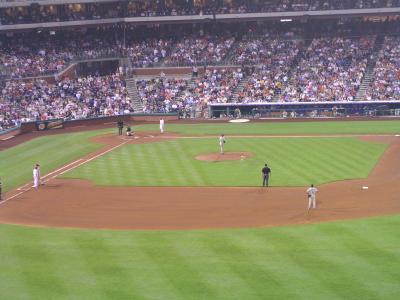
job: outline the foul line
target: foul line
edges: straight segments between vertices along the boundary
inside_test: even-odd
[[[54,179],[58,176],[62,175],[76,168],[93,160],[122,146],[127,143],[129,141],[125,141],[115,146],[100,153],[90,158],[85,160],[83,159],[79,159],[62,167],[51,172],[42,177],[42,178],[46,178],[55,173],[57,174],[46,180],[42,181],[42,183],[44,183],[48,182],[53,179]],[[22,189],[28,185],[31,185],[31,183],[27,183],[19,188],[17,190],[21,191],[12,196],[11,196],[6,199],[2,201],[0,201],[0,205],[1,205],[11,200],[32,189],[32,185],[26,189]],[[62,170],[64,170],[63,172],[57,173]]]

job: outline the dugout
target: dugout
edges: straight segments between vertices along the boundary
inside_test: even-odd
[[[261,118],[332,118],[355,117],[396,117],[400,116],[400,101],[358,101],[356,102],[314,102],[310,103],[298,102],[276,103],[235,103],[227,104],[218,103],[209,105],[209,113],[210,117],[215,119],[222,118],[234,118],[241,117],[254,119]]]

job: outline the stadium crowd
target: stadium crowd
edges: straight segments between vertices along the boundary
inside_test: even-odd
[[[0,105],[0,125],[2,129],[10,127],[22,121],[50,118],[63,118],[72,119],[123,113],[132,111],[131,103],[121,75],[78,77],[74,80],[64,79],[52,85],[41,79],[20,81],[14,80],[22,77],[42,75],[59,71],[77,57],[92,58],[107,56],[123,55],[130,59],[132,67],[145,67],[179,65],[193,66],[193,79],[170,78],[164,75],[151,80],[141,80],[137,82],[138,93],[143,102],[145,112],[165,112],[186,110],[195,107],[201,110],[211,103],[297,102],[338,101],[354,101],[368,68],[374,67],[370,86],[366,93],[365,100],[400,100],[399,72],[400,62],[400,43],[399,32],[391,32],[385,39],[374,66],[375,59],[382,42],[376,42],[376,31],[361,34],[348,28],[361,28],[366,25],[361,22],[339,27],[340,31],[323,33],[309,39],[303,30],[288,30],[286,26],[278,30],[256,25],[239,27],[234,36],[222,25],[213,32],[210,28],[191,26],[174,34],[169,30],[164,34],[154,28],[147,29],[156,33],[138,35],[138,30],[127,31],[126,41],[121,42],[121,30],[107,31],[100,29],[60,33],[56,35],[35,36],[31,33],[10,35],[0,41],[0,70],[8,70],[10,75],[1,90]]]
[[[165,58],[165,65],[182,65],[205,64],[203,63],[212,64],[221,63],[231,48],[234,43],[235,39],[231,37],[217,37],[200,33],[199,36],[186,37],[177,43],[174,50],[169,57]]]
[[[182,92],[187,87],[187,81],[183,79],[172,78],[168,78],[162,75],[160,77],[149,80],[142,80],[137,82],[137,87],[140,97],[143,102],[144,108],[144,112],[148,113],[151,112],[162,112],[167,113],[171,111],[182,107],[181,101],[179,101],[179,97]]]
[[[243,79],[244,74],[240,68],[235,70],[221,69],[208,69],[197,77],[195,77],[189,82],[188,80],[175,78],[169,78],[164,75],[150,80],[140,80],[136,83],[138,89],[139,95],[143,101],[145,108],[144,112],[169,112],[179,110],[185,110],[195,106],[202,109],[209,103],[228,103],[232,99],[233,94],[239,83]]]
[[[121,44],[112,38],[102,36],[103,32],[100,30],[95,32],[85,33],[74,32],[68,33],[63,33],[61,37],[48,35],[28,34],[16,37],[12,35],[3,39],[0,43],[0,70],[9,77],[14,78],[32,77],[57,73],[61,70],[74,59],[79,58],[83,58],[90,59],[113,55],[121,51]]]
[[[90,76],[77,78],[76,80],[64,79],[53,84],[47,82],[39,79],[31,82],[11,81],[7,82],[2,90],[0,97],[0,130],[15,126],[21,122],[62,118],[65,119],[77,119],[104,116],[120,115],[133,112],[131,101],[126,90],[125,83],[119,74],[112,75],[101,77]]]
[[[386,37],[386,38],[382,49],[377,60],[370,86],[366,93],[366,100],[400,100],[400,37],[390,37]]]
[[[0,24],[6,25],[13,24],[47,22],[53,22],[100,19],[124,17],[141,17],[164,16],[193,15],[205,15],[239,13],[270,12],[307,11],[342,9],[358,9],[373,8],[396,7],[400,7],[400,0],[271,0],[265,1],[251,0],[211,1],[213,0],[196,1],[192,0],[182,1],[149,0],[100,3],[84,3],[52,5],[5,7],[0,9]]]
[[[281,101],[299,101],[303,102],[324,101],[350,101],[354,100],[366,70],[368,59],[372,53],[375,37],[368,36],[359,38],[345,38],[341,37],[327,38],[320,38],[314,39],[298,65],[293,71],[292,77],[288,84],[284,89],[279,99]]]
[[[131,61],[133,67],[152,67],[156,65],[165,59],[170,53],[173,42],[171,39],[147,39],[142,41],[133,41],[128,44],[125,50],[128,57]]]
[[[223,68],[221,69],[207,69],[204,74],[199,75],[183,94],[182,98],[185,103],[197,103],[202,106],[212,103],[227,103],[231,101],[232,97],[240,82],[244,77],[243,69],[227,69]]]

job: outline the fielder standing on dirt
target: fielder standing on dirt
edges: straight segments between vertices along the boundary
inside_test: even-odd
[[[269,178],[271,171],[271,170],[266,163],[264,167],[262,170],[263,183],[263,187],[268,187],[269,183]]]
[[[221,134],[221,136],[219,138],[219,144],[220,150],[220,154],[224,154],[224,145],[226,142],[224,135],[225,134]]]
[[[34,166],[33,173],[33,187],[37,189],[39,187],[40,183],[40,166],[41,165],[37,164]]]
[[[315,185],[311,184],[311,186],[307,189],[308,203],[308,210],[317,208],[316,207],[316,194],[318,191],[318,189],[313,186]]]

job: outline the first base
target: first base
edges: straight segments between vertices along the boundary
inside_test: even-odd
[[[368,186],[363,186],[362,189],[367,190],[368,188]]]

